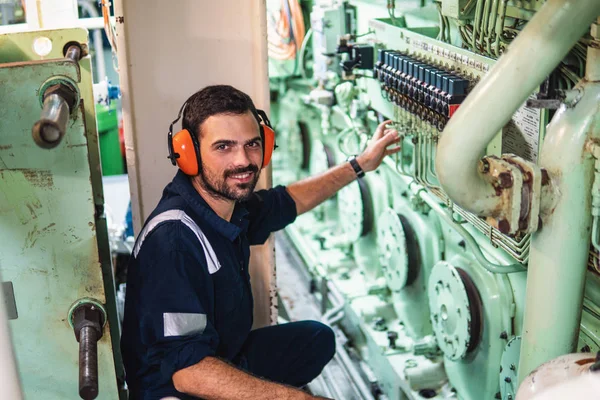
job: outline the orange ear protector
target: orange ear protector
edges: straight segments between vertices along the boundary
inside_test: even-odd
[[[199,141],[197,135],[190,133],[187,129],[183,129],[173,135],[173,127],[180,119],[187,103],[186,101],[181,108],[176,119],[169,125],[168,142],[169,158],[172,164],[178,166],[185,174],[193,176],[198,175],[201,163]],[[254,114],[259,124],[263,150],[263,159],[262,168],[265,168],[270,162],[274,149],[277,147],[275,141],[275,133],[267,116],[263,110],[257,110]]]

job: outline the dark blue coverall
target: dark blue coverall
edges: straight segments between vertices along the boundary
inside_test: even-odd
[[[313,380],[333,356],[335,349],[334,335],[330,328],[318,322],[304,321],[251,330],[253,319],[253,301],[248,270],[251,245],[264,243],[271,232],[281,229],[296,219],[295,203],[283,186],[255,192],[248,201],[237,204],[230,222],[219,217],[195,190],[187,176],[180,171],[165,188],[160,202],[146,222],[146,226],[154,219],[152,231],[140,233],[128,269],[126,299],[121,346],[131,399],[158,399],[169,396],[185,399],[195,399],[175,390],[171,376],[177,371],[195,364],[208,356],[219,357],[255,375],[274,381],[299,387]],[[218,258],[218,266],[213,262],[190,224],[200,229]],[[161,220],[159,215],[178,214],[181,220]]]

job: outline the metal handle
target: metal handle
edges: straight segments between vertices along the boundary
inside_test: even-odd
[[[73,306],[69,313],[69,319],[74,330],[76,338],[79,343],[79,394],[82,399],[87,400],[92,400],[96,398],[99,392],[98,375],[98,354],[97,343],[103,335],[103,326],[106,321],[106,315],[104,309],[95,302],[88,302],[84,300]]]
[[[74,62],[78,62],[81,58],[82,52],[82,50],[79,44],[72,44],[70,45],[69,45],[65,52],[65,58],[67,58]]]
[[[68,103],[59,93],[52,93],[44,98],[43,108],[40,119],[34,125],[32,131],[34,141],[42,148],[54,148],[60,143],[66,132],[67,124],[69,120],[70,110]]]
[[[87,326],[80,329],[79,352],[79,394],[82,399],[95,399],[98,394],[98,373],[97,346],[98,336],[94,327]]]

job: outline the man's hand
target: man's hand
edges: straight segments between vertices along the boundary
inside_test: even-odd
[[[206,357],[198,363],[176,372],[172,377],[173,383],[177,391],[209,400],[247,399],[252,400],[272,399],[287,400],[315,400],[323,398],[313,396],[296,388],[272,382],[256,377],[238,369],[224,361],[214,357]]]
[[[286,189],[296,203],[297,214],[299,215],[312,209],[324,201],[329,198],[339,190],[357,178],[356,174],[350,163],[345,162],[317,176],[307,178],[289,185]],[[387,129],[386,126],[392,122],[388,120],[378,126],[366,149],[355,159],[364,172],[374,171],[381,164],[385,156],[399,152],[401,148],[400,144],[389,149],[387,147],[394,144],[398,144],[401,139],[395,129]]]
[[[396,130],[387,128],[387,125],[392,123],[392,121],[388,120],[379,125],[365,150],[356,159],[358,163],[364,172],[372,171],[378,168],[382,162],[385,156],[399,152],[401,148],[400,142],[401,138]],[[398,145],[388,149],[389,146],[394,144],[398,144]]]

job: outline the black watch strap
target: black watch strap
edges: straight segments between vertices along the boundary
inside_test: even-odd
[[[353,155],[348,158],[348,161],[352,167],[356,174],[358,178],[361,178],[365,176],[365,173],[357,161],[355,155]]]

